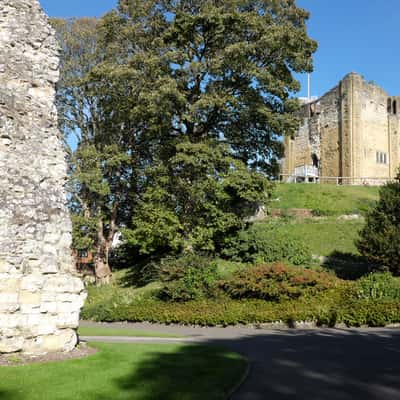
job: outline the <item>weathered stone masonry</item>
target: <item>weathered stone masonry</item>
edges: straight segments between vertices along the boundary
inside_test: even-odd
[[[375,184],[395,177],[400,162],[400,97],[391,97],[381,88],[374,83],[365,81],[359,74],[351,73],[346,76],[337,86],[317,100],[302,106],[300,127],[295,138],[285,138],[285,158],[282,164],[282,173],[288,175],[294,175],[296,171],[301,171],[304,166],[317,167],[316,171],[319,177],[346,177],[340,183],[358,184],[362,183]]]
[[[59,76],[58,65],[58,45],[53,31],[37,0],[0,0],[0,353],[17,352],[40,353],[48,351],[68,351],[74,348],[77,342],[76,330],[85,295],[82,283],[75,273],[71,253],[71,225],[66,205],[65,183],[66,179],[66,164],[57,126],[57,116],[54,104],[55,86]]]

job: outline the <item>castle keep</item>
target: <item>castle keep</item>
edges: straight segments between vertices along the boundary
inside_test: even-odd
[[[351,72],[334,88],[317,100],[303,104],[300,112],[301,122],[297,135],[293,138],[285,138],[285,157],[282,163],[282,179],[289,182],[298,181],[306,181],[333,182],[345,184],[380,184],[395,177],[400,164],[400,118],[400,97],[391,97],[381,88],[375,84],[364,80],[362,76]]]
[[[42,353],[50,351],[68,351],[73,349],[77,342],[76,330],[79,319],[79,312],[85,298],[85,294],[82,282],[75,274],[71,252],[71,225],[66,204],[66,168],[65,157],[57,126],[57,114],[54,104],[56,83],[58,79],[58,45],[53,31],[37,0],[0,0],[0,353],[9,353],[21,351],[29,353]]]

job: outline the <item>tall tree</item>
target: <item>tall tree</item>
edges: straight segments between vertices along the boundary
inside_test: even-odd
[[[103,41],[107,56],[98,72],[105,80],[120,79],[133,88],[140,78],[142,85],[139,94],[131,101],[127,118],[141,116],[143,130],[152,132],[158,139],[152,150],[154,164],[146,179],[147,189],[134,216],[132,229],[128,236],[131,241],[142,246],[144,251],[168,244],[205,249],[216,247],[216,236],[222,236],[233,227],[237,229],[246,218],[240,205],[246,202],[248,213],[263,201],[263,194],[256,191],[269,187],[266,183],[262,184],[260,172],[271,176],[277,173],[278,161],[282,154],[282,134],[293,134],[298,122],[294,113],[298,105],[292,95],[300,88],[292,72],[310,72],[312,68],[312,56],[317,44],[308,37],[306,26],[308,13],[297,7],[294,0],[120,0],[118,10],[107,15],[102,22]],[[237,189],[226,189],[225,184],[234,178]]]
[[[133,201],[131,195],[134,182],[134,162],[131,156],[131,141],[128,136],[129,128],[120,118],[118,107],[111,108],[108,99],[109,84],[105,81],[100,81],[93,78],[92,73],[96,66],[100,64],[105,57],[98,40],[98,20],[93,18],[84,18],[71,20],[53,19],[53,24],[57,31],[62,48],[61,77],[57,92],[57,106],[59,113],[60,127],[64,134],[66,144],[69,149],[70,167],[70,202],[74,227],[73,244],[76,249],[90,249],[94,254],[95,273],[97,281],[101,283],[109,281],[111,272],[108,260],[113,238],[119,228],[129,217]]]

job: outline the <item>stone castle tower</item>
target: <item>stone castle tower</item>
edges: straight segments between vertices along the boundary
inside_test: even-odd
[[[301,111],[301,123],[297,135],[293,138],[285,138],[285,157],[282,163],[282,176],[284,181],[302,180],[350,184],[380,184],[395,177],[400,164],[400,97],[391,97],[381,88],[375,84],[364,80],[362,76],[355,73],[350,73],[334,88],[317,100],[303,105]]]
[[[15,352],[41,353],[49,351],[68,351],[74,348],[77,342],[76,330],[85,295],[81,280],[76,276],[71,255],[71,225],[66,204],[66,168],[65,157],[57,125],[57,114],[54,104],[56,83],[59,77],[58,64],[59,49],[52,29],[37,0],[1,0],[0,5],[0,353]]]

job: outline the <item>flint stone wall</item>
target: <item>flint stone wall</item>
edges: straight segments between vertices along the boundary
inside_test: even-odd
[[[57,115],[54,103],[55,95],[55,85],[59,77],[59,51],[55,36],[37,0],[0,0],[0,353],[22,352],[37,353],[52,351],[71,351],[77,343],[76,329],[79,321],[79,312],[86,297],[82,282],[77,276],[71,254],[71,225],[66,204],[66,164],[57,124]]]

